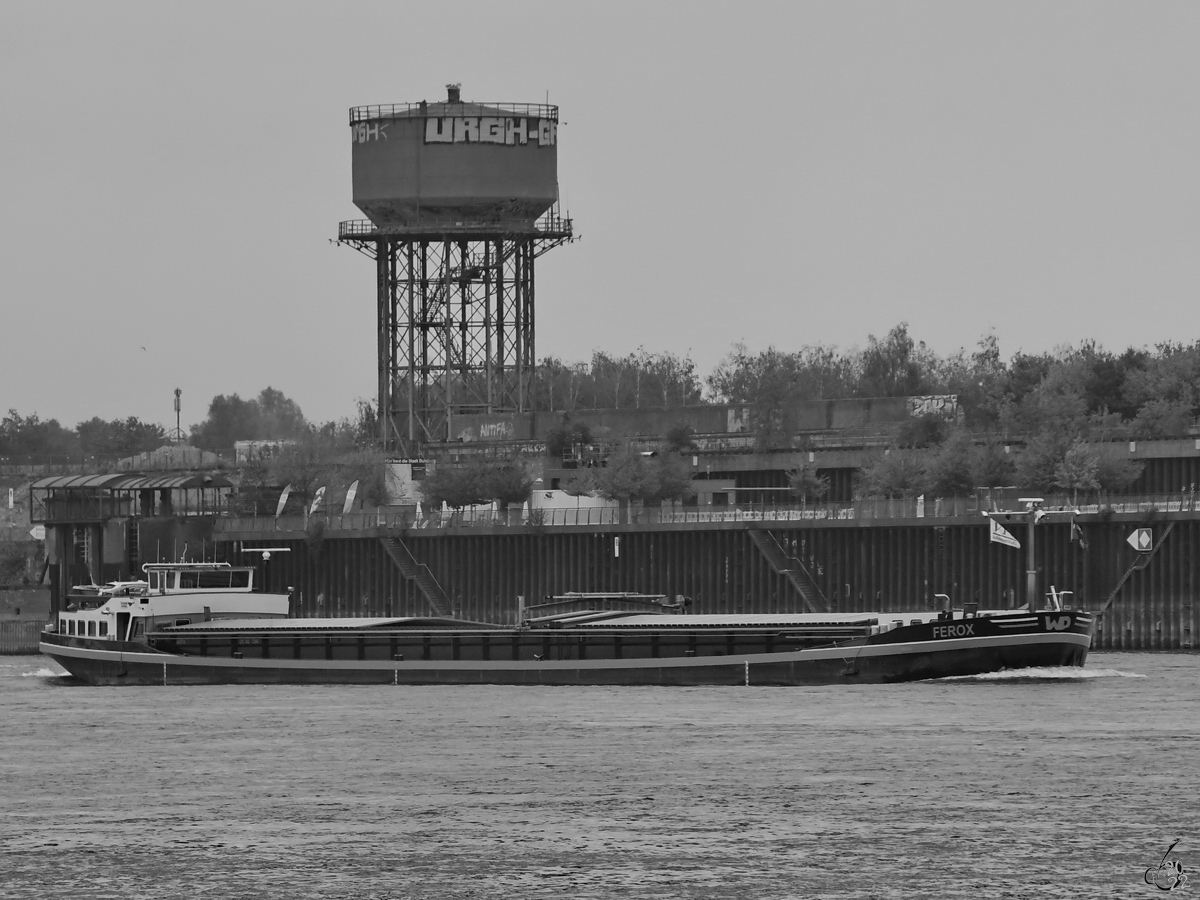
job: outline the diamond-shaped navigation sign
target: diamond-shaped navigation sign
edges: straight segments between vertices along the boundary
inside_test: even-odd
[[[1137,552],[1149,552],[1153,547],[1152,528],[1138,528],[1127,537],[1127,541]]]

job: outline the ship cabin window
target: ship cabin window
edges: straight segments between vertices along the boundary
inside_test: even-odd
[[[191,624],[191,618],[180,618],[175,620],[174,625],[179,626],[187,625]]]
[[[199,572],[180,572],[178,579],[178,587],[181,589],[195,589],[199,587]]]
[[[149,581],[151,590],[158,591],[163,585],[163,573],[153,571],[148,573]]]
[[[105,620],[98,623],[98,636],[102,637],[106,637],[108,634],[108,624]]]
[[[139,617],[134,621],[133,634],[135,635],[141,635],[145,633],[145,623],[144,619]]]
[[[96,636],[96,622],[92,621],[88,621],[87,626],[88,636]]]
[[[203,588],[228,588],[230,585],[230,570],[213,570],[195,573],[198,578],[198,585]]]
[[[68,635],[75,635],[75,621],[69,618],[66,622]]]

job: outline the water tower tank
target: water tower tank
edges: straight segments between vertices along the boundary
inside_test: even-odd
[[[450,85],[446,102],[357,107],[351,110],[353,202],[381,230],[418,232],[479,231],[526,232],[557,200],[557,142],[558,108],[550,105],[462,102],[457,85]]]

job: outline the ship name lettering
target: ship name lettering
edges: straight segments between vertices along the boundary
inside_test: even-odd
[[[974,636],[973,623],[963,623],[961,624],[934,626],[932,632],[934,638],[950,638],[957,637]]]

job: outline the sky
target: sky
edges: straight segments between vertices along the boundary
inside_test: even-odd
[[[704,375],[739,341],[753,351],[820,343],[850,350],[906,321],[912,336],[945,355],[995,332],[1005,357],[1094,340],[1110,350],[1200,339],[1200,5],[1193,2],[861,2],[709,3],[602,2],[96,3],[4,0],[0,52],[0,409],[62,422],[133,417],[174,427],[173,389],[182,389],[183,428],[203,420],[214,395],[281,389],[315,422],[348,417],[376,388],[373,262],[331,241],[341,220],[363,217],[352,204],[348,108],[359,105],[443,99],[448,82],[460,82],[464,100],[558,104],[560,196],[580,238],[538,259],[537,353],[580,362],[596,351],[688,354]]]

